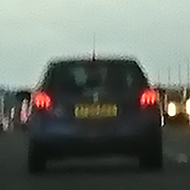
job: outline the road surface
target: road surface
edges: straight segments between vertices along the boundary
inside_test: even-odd
[[[160,172],[142,171],[138,169],[137,160],[128,158],[123,158],[119,157],[113,158],[79,159],[81,160],[74,159],[67,161],[49,161],[47,167],[47,171],[44,173],[36,175],[32,175],[28,174],[26,165],[27,159],[27,137],[26,133],[16,131],[0,134],[0,190],[50,190],[60,190],[58,189],[67,190],[81,189],[84,190],[98,190],[115,190],[122,189],[129,190],[133,189],[160,190],[190,190],[190,127],[179,127],[173,128],[166,126],[163,131],[164,153],[164,170]]]

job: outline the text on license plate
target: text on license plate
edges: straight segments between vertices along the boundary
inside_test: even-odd
[[[74,110],[75,117],[80,118],[91,118],[108,117],[112,117],[117,116],[118,107],[114,104],[105,104],[101,105],[97,104],[76,104]]]

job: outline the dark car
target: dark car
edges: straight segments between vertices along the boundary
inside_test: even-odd
[[[161,117],[159,107],[157,103],[155,90],[151,89],[146,76],[137,61],[130,59],[123,59],[109,60],[104,59],[95,61],[87,60],[66,60],[53,62],[49,65],[37,91],[32,94],[32,110],[28,124],[30,137],[29,143],[28,162],[28,166],[29,172],[39,172],[44,170],[48,159],[64,158],[63,159],[75,156],[114,155],[138,156],[140,167],[158,169],[162,168],[162,136]]]

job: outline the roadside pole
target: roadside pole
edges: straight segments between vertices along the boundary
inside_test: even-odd
[[[4,112],[4,95],[1,95],[0,98],[1,112],[0,111],[1,117],[0,115],[1,119],[0,117],[1,123],[2,124],[3,124]]]

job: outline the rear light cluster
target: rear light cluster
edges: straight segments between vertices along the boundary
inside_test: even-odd
[[[38,92],[36,93],[35,93],[33,97],[33,101],[34,105],[38,108],[47,109],[51,107],[51,103],[52,103],[50,96],[47,93],[43,92]],[[140,102],[141,106],[147,106],[156,104],[157,100],[157,94],[155,90],[151,89],[146,89],[142,94],[140,98]]]
[[[38,108],[46,109],[50,108],[51,104],[51,99],[47,93],[43,92],[39,92],[35,93],[33,97],[33,101],[34,105]]]
[[[142,106],[146,106],[153,105],[157,102],[157,94],[155,90],[151,89],[146,89],[142,94],[140,98],[140,103]]]

